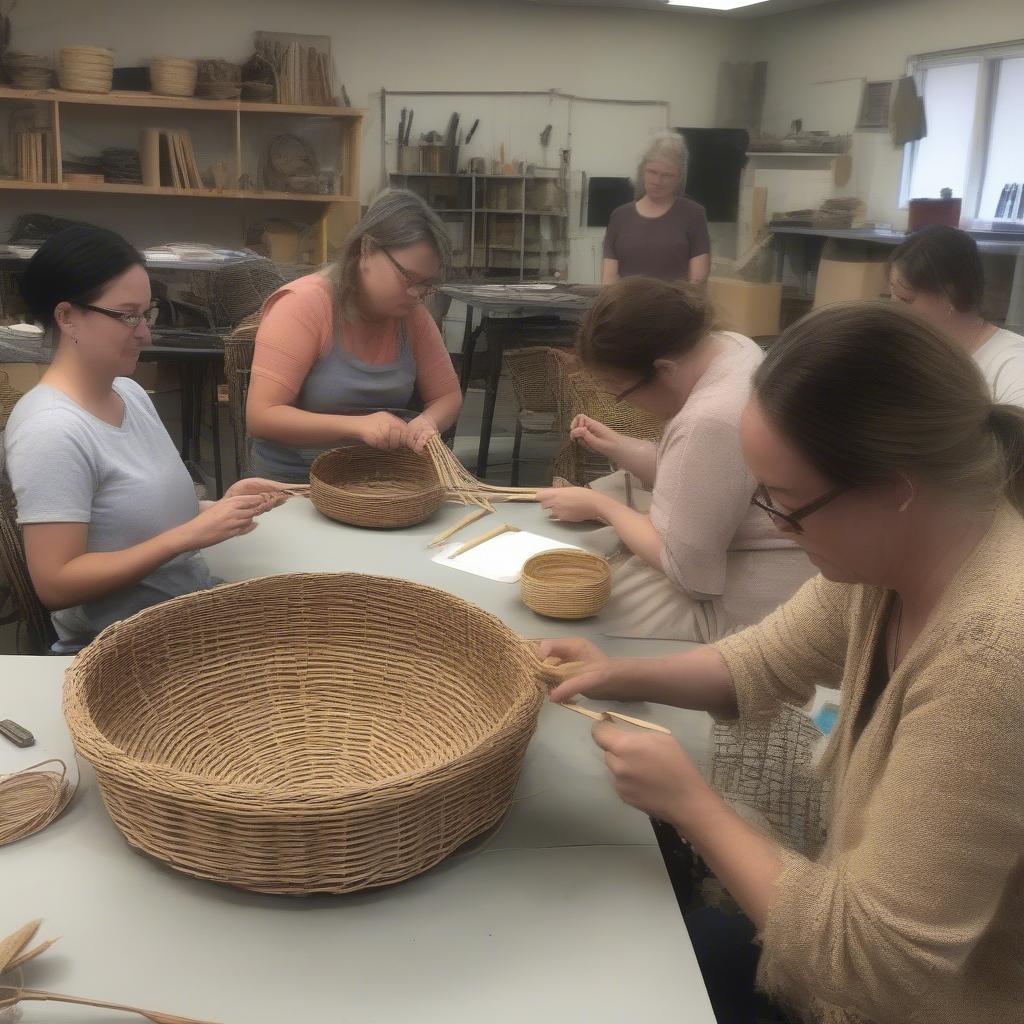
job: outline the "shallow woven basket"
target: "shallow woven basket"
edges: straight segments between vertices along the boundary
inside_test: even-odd
[[[529,608],[539,614],[558,619],[580,619],[596,615],[606,604],[611,592],[611,574],[608,562],[598,555],[583,551],[568,549],[555,549],[531,557],[524,565],[521,575],[521,593],[523,601]]]
[[[170,57],[158,57],[151,61],[149,72],[152,91],[156,94],[189,98],[195,94],[198,74],[198,63],[194,60]]]
[[[400,580],[350,574],[292,574],[230,584],[162,603],[108,628],[76,658],[66,675],[64,711],[78,753],[93,765],[107,810],[130,844],[188,874],[256,891],[299,894],[347,892],[394,883],[419,874],[500,820],[509,807],[543,698],[542,668],[531,647],[496,618],[443,591]]]
[[[361,444],[334,449],[319,456],[310,468],[310,500],[323,515],[346,524],[374,528],[399,528],[417,524],[430,517],[444,501],[445,493],[429,459],[406,448],[390,451],[374,449]]]

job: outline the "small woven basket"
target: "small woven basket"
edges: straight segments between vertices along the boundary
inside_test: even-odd
[[[611,586],[611,574],[608,562],[598,555],[583,551],[568,549],[555,549],[531,557],[524,565],[521,575],[521,593],[524,604],[539,614],[556,619],[582,619],[598,614],[610,598]]]
[[[65,677],[64,711],[78,753],[93,765],[108,813],[131,845],[187,874],[269,894],[343,893],[391,884],[419,874],[498,822],[510,806],[524,755],[544,699],[544,671],[533,649],[495,617],[443,591],[401,580],[351,574],[292,574],[230,584],[164,602],[108,628],[76,658]]]
[[[198,66],[196,60],[170,57],[158,57],[151,61],[149,72],[152,91],[156,94],[181,97],[190,97],[195,94],[198,74]]]
[[[310,500],[323,515],[345,524],[375,528],[399,528],[417,524],[429,518],[445,500],[445,492],[429,459],[406,448],[391,451],[375,449],[364,445],[354,445],[331,450],[319,456],[310,468]]]
[[[112,50],[86,46],[62,48],[59,53],[58,68],[58,80],[61,88],[70,91],[105,93],[110,92],[112,87],[114,54]]]

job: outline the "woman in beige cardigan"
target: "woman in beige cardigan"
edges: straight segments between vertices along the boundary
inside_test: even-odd
[[[824,761],[833,787],[827,842],[813,859],[795,854],[747,824],[712,791],[674,739],[596,724],[594,733],[622,799],[672,824],[698,851],[759,932],[758,986],[803,1019],[826,1022],[1009,1024],[1024,1014],[1024,573],[1024,412],[992,403],[977,367],[924,323],[888,304],[859,303],[825,308],[787,330],[758,372],[741,430],[745,457],[761,484],[756,500],[798,541],[823,573],[763,622],[710,647],[663,659],[610,660],[578,641],[552,641],[543,652],[588,664],[551,695],[558,702],[576,695],[661,702],[731,717],[770,718],[783,702],[802,706],[820,685],[838,688],[841,712]]]
[[[596,481],[591,488],[555,488],[539,491],[538,500],[551,516],[562,521],[593,521],[608,524],[581,539],[581,543],[610,556],[614,566],[611,600],[601,619],[606,635],[711,642],[759,620],[793,595],[815,571],[794,541],[777,530],[766,512],[750,503],[756,482],[743,460],[739,438],[740,417],[764,353],[752,340],[737,333],[713,330],[708,300],[692,288],[634,276],[604,289],[582,325],[576,349],[584,366],[614,396],[668,421],[659,444],[624,436],[588,416],[577,416],[571,435],[653,489],[649,510],[633,509],[613,485],[619,475]]]

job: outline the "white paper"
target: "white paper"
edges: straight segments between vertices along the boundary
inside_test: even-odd
[[[579,546],[558,541],[526,531],[505,533],[479,545],[454,559],[450,556],[472,537],[446,544],[433,558],[433,562],[499,582],[514,583],[519,580],[523,566],[529,558],[544,551],[566,548],[579,550]]]

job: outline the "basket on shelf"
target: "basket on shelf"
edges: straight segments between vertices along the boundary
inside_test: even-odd
[[[351,445],[325,452],[314,461],[310,470],[310,500],[323,515],[345,524],[375,528],[400,528],[420,523],[434,513],[445,500],[446,493],[430,460],[406,448],[384,451],[361,445]]]
[[[158,57],[152,59],[149,69],[151,88],[155,94],[180,97],[190,97],[195,94],[198,74],[198,66],[195,60],[171,57]]]
[[[61,88],[70,91],[98,93],[107,93],[111,91],[113,76],[113,65],[114,53],[109,49],[85,46],[64,47],[59,52],[58,71],[58,80]]]
[[[443,591],[405,581],[353,574],[293,574],[250,580],[172,599],[107,628],[73,663],[66,676],[64,710],[76,749],[94,767],[107,811],[130,844],[184,873],[254,891],[295,894],[348,892],[396,883],[425,871],[500,820],[509,806],[543,699],[543,669],[531,647],[495,617]]]
[[[203,98],[218,100],[234,99],[239,97],[241,92],[241,66],[221,59],[202,59],[197,62],[198,72],[196,94]]]
[[[601,556],[585,551],[570,549],[556,549],[535,555],[526,562],[521,572],[521,595],[524,603],[532,610],[544,616],[561,619],[582,619],[598,614],[609,599],[611,590],[611,574],[608,562]]]
[[[52,85],[53,73],[51,60],[47,56],[23,51],[9,50],[4,53],[2,63],[13,88],[32,90],[47,90]]]

